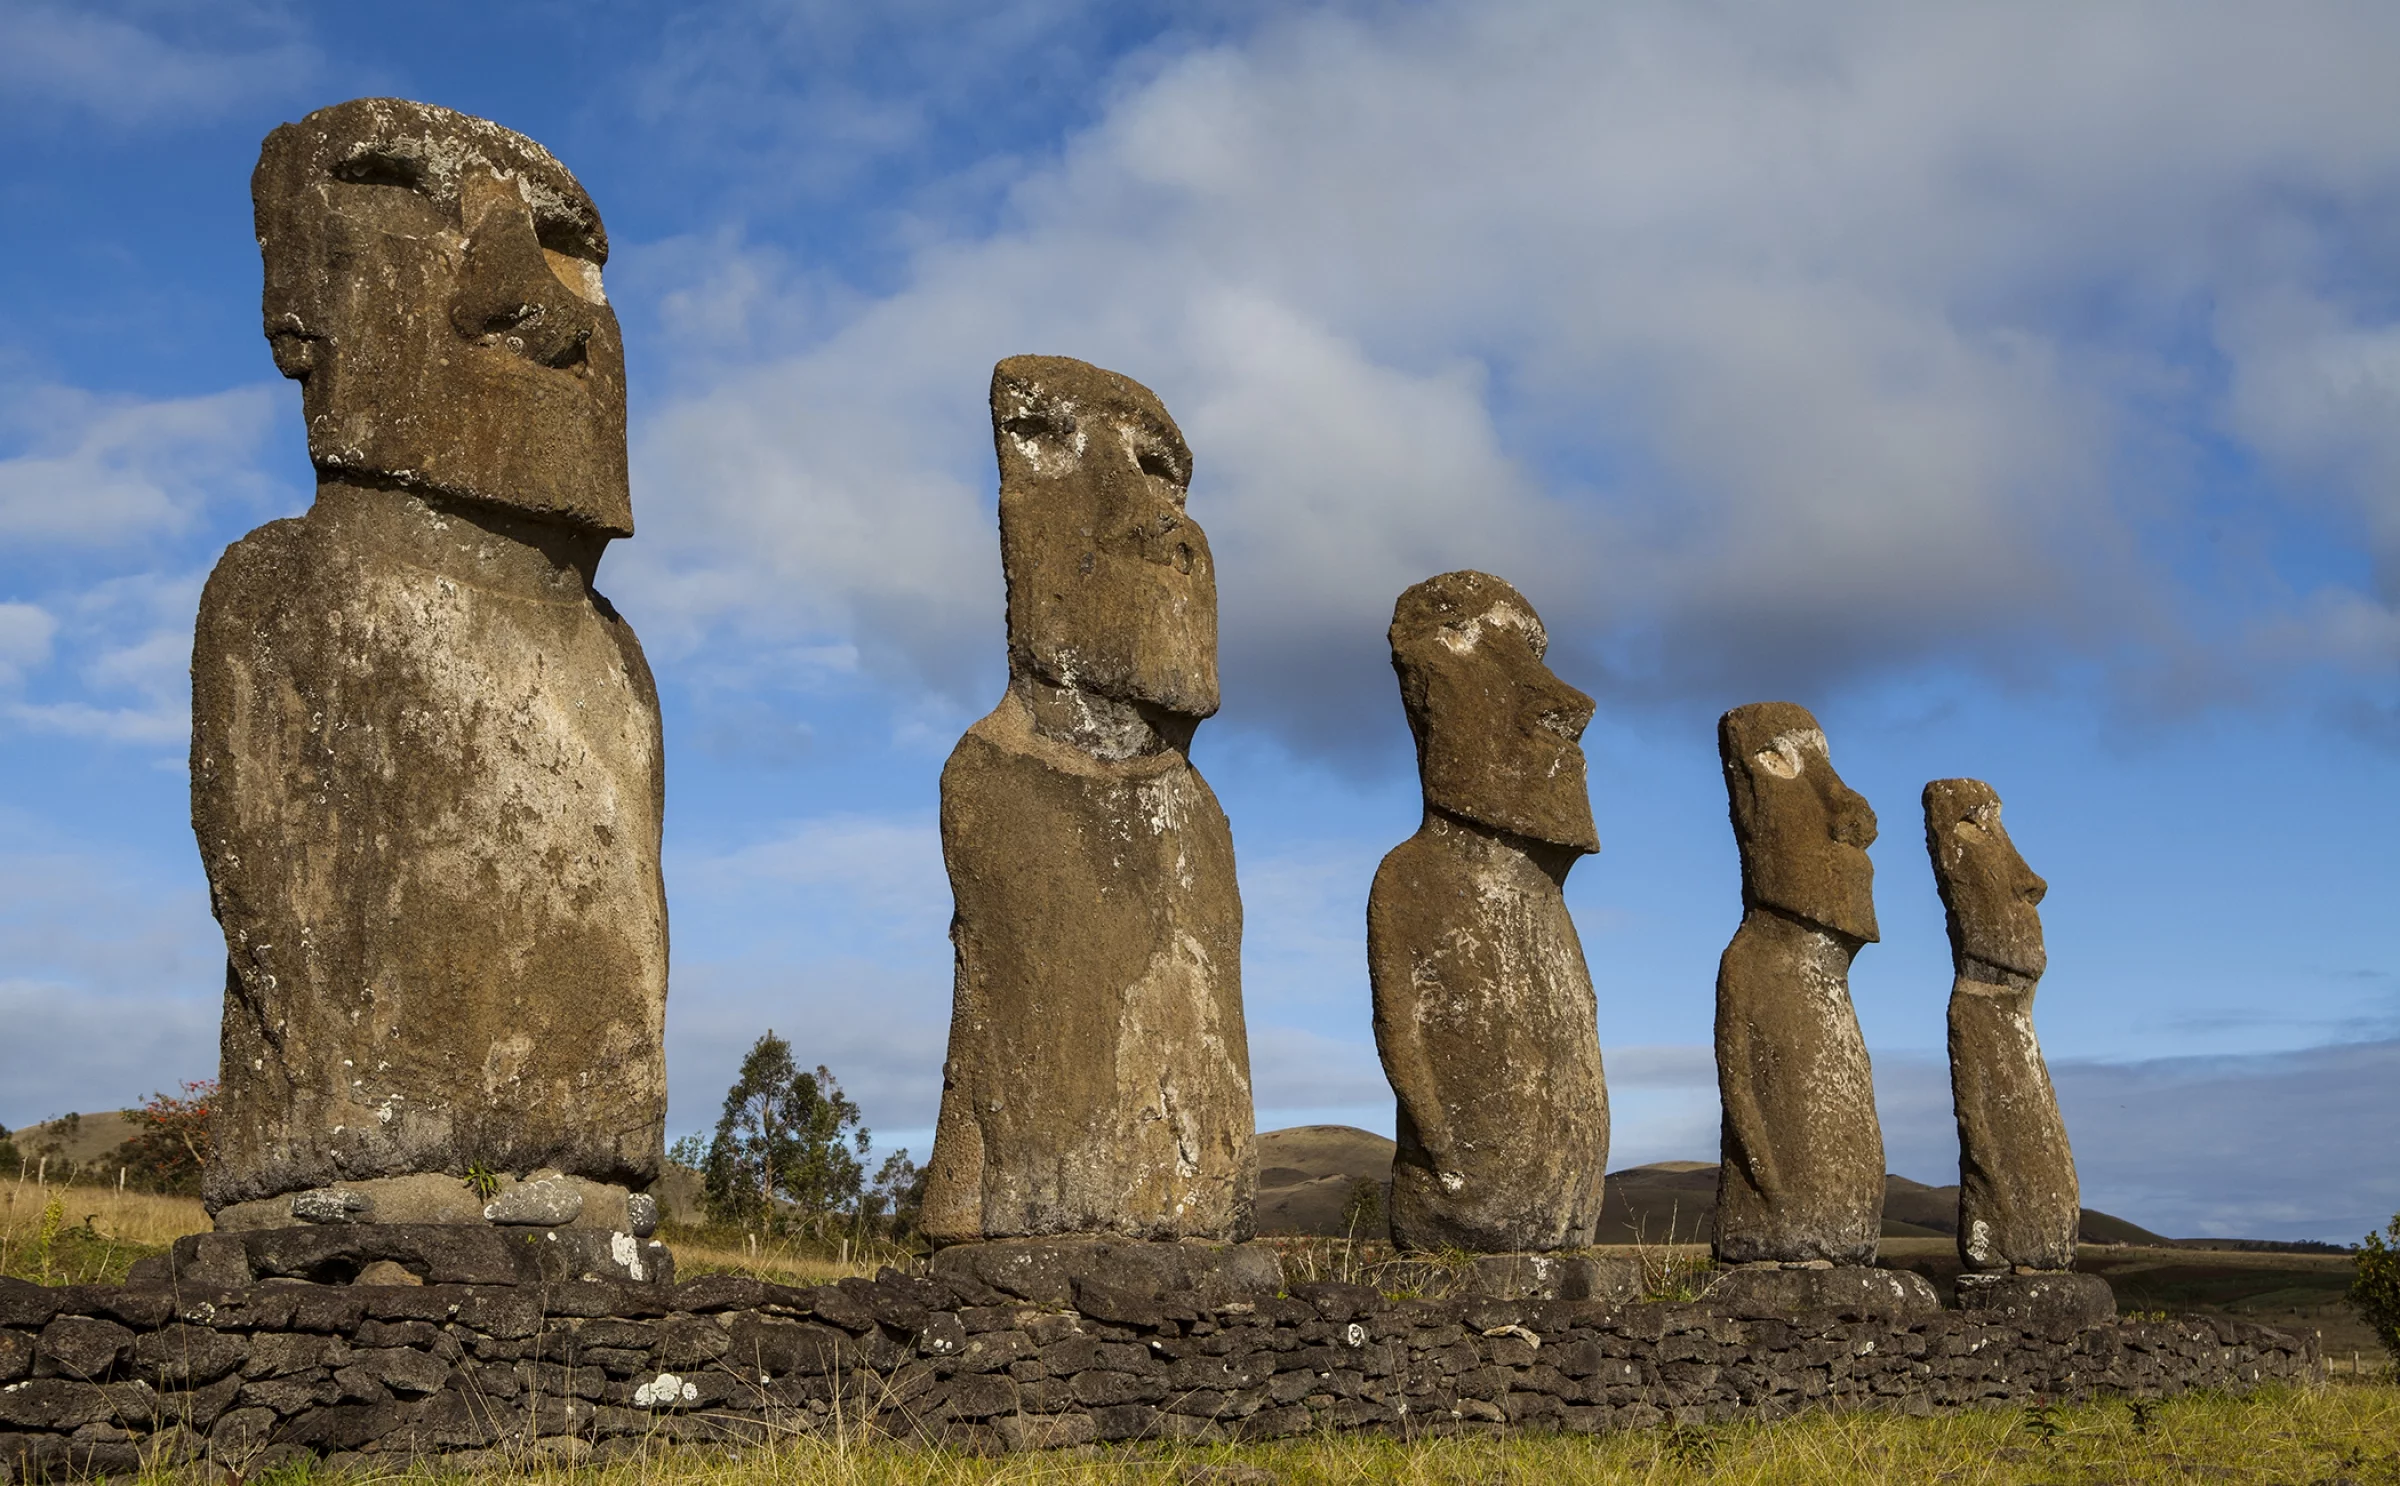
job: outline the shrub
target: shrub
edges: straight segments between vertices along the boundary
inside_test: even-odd
[[[2357,1252],[2355,1274],[2348,1298],[2394,1359],[2400,1365],[2400,1215],[2396,1215],[2383,1235],[2368,1233]]]
[[[210,1111],[218,1089],[215,1080],[184,1081],[181,1095],[156,1092],[139,1109],[129,1112],[139,1131],[117,1149],[116,1160],[147,1189],[163,1193],[197,1195],[202,1173],[211,1156]]]

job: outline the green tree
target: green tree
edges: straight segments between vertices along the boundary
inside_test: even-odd
[[[926,1172],[914,1162],[907,1148],[901,1148],[883,1161],[862,1204],[863,1216],[888,1220],[888,1237],[895,1241],[903,1241],[916,1232],[927,1179]]]
[[[2400,1366],[2400,1215],[2396,1215],[2383,1235],[2368,1233],[2358,1250],[2353,1284],[2349,1292],[2350,1301]]]
[[[864,1179],[863,1157],[872,1143],[857,1110],[826,1066],[804,1074],[794,1063],[789,1043],[768,1030],[749,1051],[727,1096],[703,1168],[705,1201],[712,1219],[768,1231],[799,1231],[822,1237],[833,1214],[860,1201]]]

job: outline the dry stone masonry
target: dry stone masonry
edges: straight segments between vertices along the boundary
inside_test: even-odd
[[[944,1084],[920,1225],[937,1243],[1055,1233],[1239,1240],[1250,1233],[1255,1172],[1249,1063],[1240,989],[1241,911],[1229,824],[1186,753],[1195,727],[1218,709],[1215,575],[1206,536],[1184,511],[1192,456],[1157,396],[1131,380],[1076,360],[1027,356],[1000,362],[991,385],[1007,607],[1009,686],[999,705],[962,737],[941,775],[941,837],[954,900],[955,993]]]
[[[671,1287],[558,1279],[392,1286],[248,1281],[222,1236],[185,1242],[174,1279],[128,1287],[47,1289],[0,1279],[0,1479],[136,1470],[143,1461],[210,1461],[249,1476],[302,1456],[367,1470],[441,1454],[456,1464],[605,1461],[680,1442],[752,1443],[842,1429],[993,1452],[1121,1441],[1257,1440],[1345,1429],[1414,1436],[1518,1430],[1578,1432],[1779,1417],[1814,1408],[1870,1408],[1912,1413],[2113,1393],[2144,1397],[2314,1376],[2314,1343],[2233,1321],[2098,1322],[2030,1305],[1896,1317],[1857,1305],[1791,1313],[1755,1304],[1391,1299],[1363,1287],[1322,1284],[1211,1293],[1176,1287],[1159,1267],[1073,1273],[1036,1254],[1018,1290],[994,1285],[995,1269],[853,1280],[807,1290],[718,1275]]]
[[[319,490],[307,515],[266,525],[229,547],[203,592],[193,654],[192,819],[229,953],[215,1147],[205,1194],[219,1225],[490,1223],[646,1236],[662,1154],[667,927],[659,858],[663,779],[656,689],[634,633],[591,583],[606,543],[630,533],[621,337],[600,283],[607,237],[585,190],[541,145],[485,121],[398,99],[364,99],[319,111],[268,136],[253,183],[267,334],[278,368],[299,381]]]
[[[1743,921],[1720,961],[1714,1045],[1722,1100],[1722,1161],[1713,1246],[1720,1263],[1869,1265],[1877,1253],[1885,1166],[1867,1053],[1848,990],[1848,967],[1860,946],[1878,939],[1868,847],[1876,837],[1875,813],[1835,774],[1822,730],[1808,710],[1784,702],[1734,708],[1719,721],[1719,747],[1741,867]]]
[[[1404,1248],[1493,1252],[1558,1250],[1591,1244],[1599,1216],[1608,1145],[1608,1108],[1591,980],[1562,889],[1575,860],[1598,849],[1578,741],[1593,712],[1592,700],[1554,676],[1544,662],[1548,635],[1531,605],[1505,581],[1467,570],[1427,579],[1400,596],[1390,628],[1392,659],[1416,747],[1424,797],[1423,826],[1381,862],[1368,903],[1368,952],[1378,1050],[1399,1104],[1390,1216],[1392,1238]]]
[[[1953,948],[1955,978],[1948,1008],[1948,1041],[1960,1151],[1959,1253],[1969,1274],[2068,1270],[2073,1264],[2080,1221],[2080,1195],[2074,1160],[2030,1015],[2036,988],[2047,962],[2039,911],[2047,886],[2022,860],[2002,824],[2000,799],[1988,784],[1967,778],[1929,782],[1923,793],[1926,838]]]

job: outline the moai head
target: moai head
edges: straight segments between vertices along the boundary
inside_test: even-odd
[[[539,144],[484,120],[400,99],[361,99],[320,110],[267,136],[252,183],[256,229],[265,265],[264,324],[279,370],[302,383],[311,457],[320,472],[487,502],[610,536],[630,536],[622,338],[600,283],[608,243],[597,211],[578,181]]]
[[[1389,633],[1393,662],[1416,747],[1426,803],[1497,829],[1586,853],[1598,851],[1579,740],[1594,711],[1592,699],[1557,678],[1546,666],[1547,631],[1529,603],[1509,583],[1487,574],[1462,570],[1430,578],[1406,590],[1398,600]]]
[[[1931,781],[1922,792],[1927,844],[1960,974],[1970,974],[1969,961],[2036,979],[2046,970],[2046,951],[2038,908],[2046,894],[2046,883],[2025,864],[2001,823],[2001,800],[1988,784],[1970,778]]]
[[[1744,906],[1774,908],[1853,940],[1873,943],[1879,937],[1872,895],[1873,868],[1865,850],[1877,837],[1876,817],[1867,802],[1840,779],[1830,763],[1825,738],[1813,714],[1795,704],[1769,702],[1734,708],[1719,720],[1719,745],[1741,865]]]
[[[1154,393],[1129,379],[1070,358],[1020,355],[995,366],[990,399],[1000,474],[1000,517],[1011,674],[1197,722],[1218,708],[1214,565],[1204,532],[1184,513],[1192,460],[1180,432]]]

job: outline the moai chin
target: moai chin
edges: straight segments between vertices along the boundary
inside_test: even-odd
[[[1848,991],[1847,972],[1857,948],[1878,938],[1867,849],[1877,835],[1873,810],[1835,774],[1819,724],[1806,709],[1787,703],[1760,703],[1733,709],[1719,723],[1719,746],[1740,860],[1744,918],[1719,964],[1715,1040],[1722,1104],[1722,1158],[1713,1248],[1720,1263],[1870,1265],[1877,1253],[1885,1173],[1868,1056]]]
[[[662,1163],[667,929],[659,856],[663,779],[656,691],[635,634],[590,584],[606,542],[633,530],[626,481],[622,341],[600,284],[607,239],[588,195],[542,146],[493,124],[408,101],[366,98],[319,111],[268,136],[253,183],[267,334],[279,369],[300,382],[319,489],[306,515],[264,525],[227,549],[202,595],[193,660],[192,818],[229,954],[216,1141],[205,1194],[221,1228],[316,1222],[494,1221],[650,1231],[646,1188]],[[503,1188],[489,1204],[464,1179],[471,1171]]]
[[[1502,579],[1464,570],[1433,577],[1401,594],[1389,632],[1392,658],[1417,751],[1425,804],[1421,829],[1383,858],[1368,904],[1368,951],[1378,1049],[1398,1102],[1390,1229],[1401,1248],[1502,1252],[1553,1250],[1591,1244],[1598,1223],[1608,1143],[1608,1108],[1591,981],[1562,889],[1575,860],[1598,850],[1579,740],[1594,711],[1592,701],[1546,667],[1547,632],[1530,604]]]
[[[998,363],[991,385],[1007,607],[1009,686],[999,705],[964,734],[942,773],[941,835],[954,899],[955,994],[944,1087],[920,1224],[936,1242],[1051,1235],[1239,1239],[1250,1234],[1255,1173],[1252,1100],[1240,985],[1241,914],[1229,828],[1216,799],[1185,753],[1196,725],[1217,710],[1214,570],[1206,537],[1184,510],[1192,460],[1178,429],[1155,395],[1130,379],[1068,358],[1023,356]]]
[[[1960,1147],[1961,1192],[1958,1248],[1966,1270],[1979,1273],[2067,1270],[2074,1263],[2080,1219],[2079,1184],[2066,1132],[2032,1023],[2032,1002],[2047,960],[2039,911],[2047,886],[2022,860],[2001,823],[2001,800],[1988,784],[1969,778],[1929,782],[1922,794],[1927,844],[1947,920],[1955,974],[1948,1010],[1948,1046]]]

